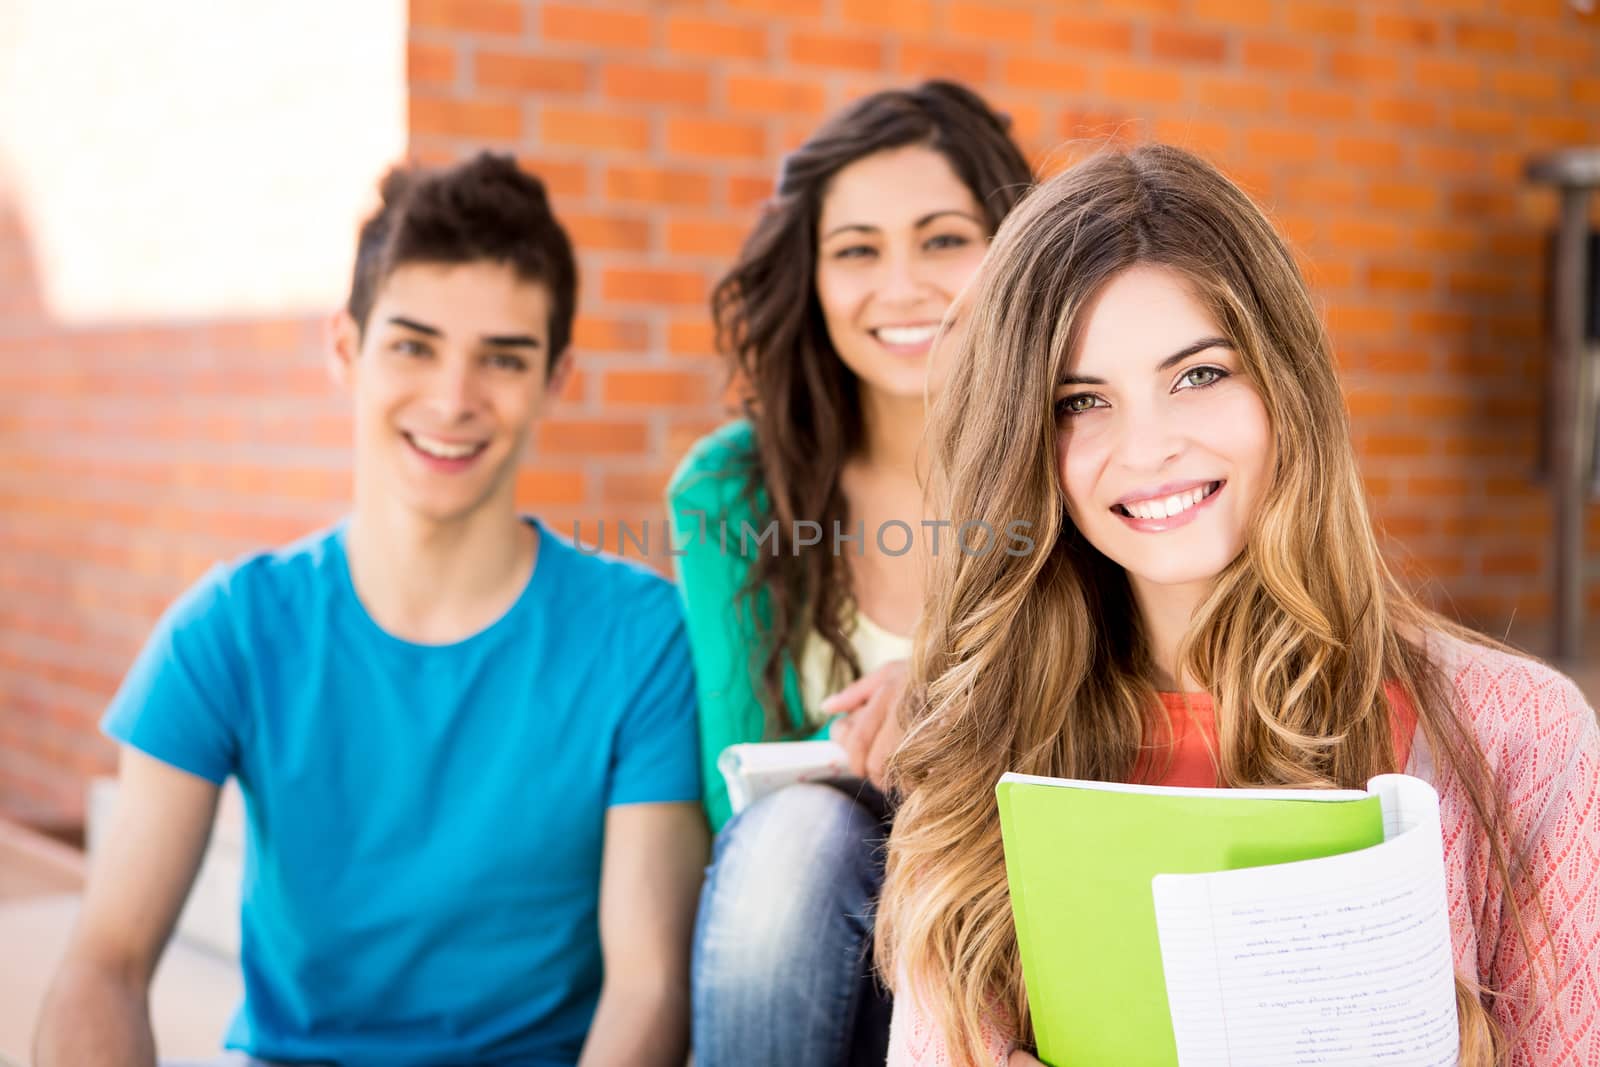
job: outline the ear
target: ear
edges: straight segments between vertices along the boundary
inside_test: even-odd
[[[356,369],[356,361],[359,355],[361,336],[360,328],[346,309],[342,308],[329,316],[324,325],[324,342],[326,363],[330,376],[336,384],[347,388],[351,385]]]
[[[549,397],[560,397],[563,392],[571,375],[572,367],[575,361],[570,343],[558,358],[549,374],[546,385],[545,395]]]

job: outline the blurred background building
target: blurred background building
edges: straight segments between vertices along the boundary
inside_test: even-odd
[[[346,406],[322,370],[320,322],[342,300],[355,230],[383,165],[405,156],[442,163],[486,145],[518,154],[543,175],[583,254],[577,375],[537,439],[520,496],[561,530],[658,518],[664,480],[689,443],[727,416],[725,376],[714,354],[705,298],[770,192],[779,158],[829,112],[860,93],[933,75],[963,79],[1007,111],[1043,170],[1055,170],[1107,141],[1170,140],[1210,155],[1260,199],[1292,239],[1331,324],[1374,511],[1399,569],[1445,611],[1539,652],[1551,613],[1550,500],[1538,480],[1546,341],[1547,248],[1557,197],[1523,177],[1530,156],[1600,141],[1600,18],[1584,0],[644,0],[350,0],[245,6],[187,1],[0,0],[0,815],[71,838],[83,823],[86,781],[114,765],[95,721],[161,609],[214,561],[310,531],[341,513],[349,486]],[[1600,506],[1586,513],[1589,553],[1600,556]],[[1600,584],[1589,584],[1586,614],[1600,619]]]

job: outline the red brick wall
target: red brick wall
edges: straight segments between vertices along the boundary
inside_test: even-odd
[[[688,443],[722,418],[722,371],[711,353],[704,297],[768,193],[777,157],[829,111],[865,91],[936,73],[964,78],[1010,112],[1034,156],[1054,168],[1108,137],[1169,139],[1209,153],[1264,201],[1300,249],[1332,326],[1377,516],[1406,567],[1444,605],[1488,628],[1538,623],[1549,615],[1548,503],[1532,481],[1540,419],[1542,251],[1555,200],[1520,178],[1525,157],[1556,146],[1600,143],[1600,20],[1558,0],[1402,0],[1385,4],[1234,0],[1110,0],[1094,5],[1035,0],[663,0],[605,5],[555,0],[412,0],[409,60],[413,152],[439,162],[486,144],[515,151],[542,172],[584,252],[578,375],[538,439],[521,497],[558,522],[655,518],[665,477]],[[12,214],[0,230],[0,809],[58,823],[79,817],[83,776],[110,765],[91,725],[161,606],[211,560],[306,530],[338,512],[347,481],[344,407],[322,376],[312,322],[145,324],[74,332],[50,321],[33,292],[26,239]],[[1600,626],[1600,589],[1591,589],[1591,614]],[[1600,507],[1589,528],[1600,554]]]

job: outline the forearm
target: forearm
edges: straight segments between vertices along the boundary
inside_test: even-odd
[[[619,986],[608,982],[603,989],[578,1067],[613,1067],[617,1064],[644,1067],[682,1067],[688,1057],[690,1000],[688,988],[680,983],[662,983],[653,987],[638,983],[631,986]]]
[[[147,987],[115,969],[87,962],[69,962],[63,966],[41,1010],[35,1042],[34,1067],[156,1067],[156,1053],[149,1015]]]

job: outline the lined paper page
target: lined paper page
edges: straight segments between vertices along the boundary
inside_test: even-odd
[[[1210,874],[1157,876],[1152,883],[1166,984],[1181,1067],[1285,1067],[1289,1065],[1393,1065],[1397,1067],[1453,1067],[1458,1058],[1458,1035],[1437,796],[1426,783],[1393,774],[1374,779],[1368,788],[1383,798],[1387,841],[1373,848],[1323,859]]]

